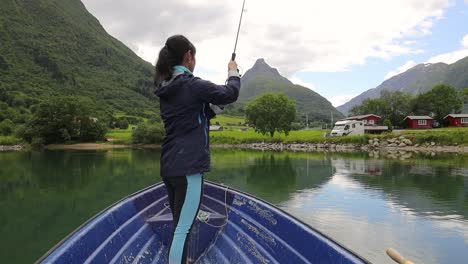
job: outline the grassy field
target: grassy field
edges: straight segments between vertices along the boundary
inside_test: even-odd
[[[253,143],[257,142],[296,143],[319,143],[327,141],[328,142],[355,143],[364,143],[368,141],[369,137],[367,136],[358,136],[327,138],[324,137],[324,133],[329,132],[325,130],[311,130],[291,131],[287,137],[283,134],[275,133],[275,137],[271,137],[268,135],[262,135],[255,132],[252,128],[249,131],[243,132],[237,130],[229,131],[214,131],[210,132],[210,139],[212,144],[230,144]]]
[[[132,126],[129,126],[129,128],[125,130],[121,129],[115,129],[109,130],[107,134],[106,133],[106,138],[110,139],[110,143],[113,144],[132,144]]]
[[[21,139],[17,138],[14,136],[1,136],[0,134],[0,145],[8,146],[17,145],[23,143]]]
[[[400,134],[410,139],[419,144],[428,143],[434,142],[438,144],[453,145],[468,145],[468,127],[456,128],[452,127],[450,128],[427,129],[419,130],[402,130],[395,133],[394,132],[395,136]]]
[[[213,144],[235,144],[261,142],[305,143],[320,143],[324,142],[345,143],[366,144],[370,138],[380,138],[384,139],[403,136],[412,140],[414,144],[424,144],[433,142],[437,144],[448,145],[468,145],[468,128],[442,128],[440,129],[414,130],[402,130],[392,133],[387,133],[379,135],[350,136],[344,137],[324,137],[324,133],[329,132],[329,130],[311,130],[291,131],[287,137],[283,134],[276,133],[273,138],[256,133],[252,129],[246,132],[242,132],[237,130],[229,131],[215,131],[210,133],[210,139]]]
[[[114,117],[117,118],[123,118],[121,117],[132,118],[137,119],[143,122],[147,122],[148,120],[148,118],[140,117],[138,116],[128,115],[124,113],[119,112],[119,113],[114,114]]]
[[[215,117],[217,118],[212,119],[211,122],[212,124],[216,124],[217,122],[221,125],[224,126],[228,126],[228,123],[232,124],[236,124],[236,126],[243,126],[244,122],[245,124],[245,119],[242,117],[236,117],[224,115],[219,115]],[[241,124],[243,125],[238,125]]]
[[[437,144],[448,145],[468,145],[468,128],[447,128],[416,130],[401,130],[380,135],[349,136],[345,137],[324,137],[324,134],[330,132],[330,130],[313,129],[309,130],[291,131],[288,137],[283,134],[275,133],[275,137],[265,136],[257,133],[251,128],[247,131],[240,131],[240,128],[246,128],[244,118],[221,115],[210,121],[213,125],[217,122],[226,129],[223,131],[210,131],[210,142],[213,144],[235,144],[265,142],[300,143],[321,143],[326,142],[360,144],[366,144],[370,138],[389,138],[403,136],[412,140],[414,144],[422,144],[434,142]],[[111,144],[132,144],[131,135],[132,131],[131,127],[126,130],[115,129],[109,131],[106,137],[112,139]],[[229,124],[237,124],[235,125],[227,125]]]

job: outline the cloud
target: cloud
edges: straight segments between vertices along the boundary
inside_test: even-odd
[[[329,100],[335,108],[336,107],[343,105],[348,102],[352,99],[357,96],[357,94],[353,94],[351,95],[345,95],[335,96],[333,97]]]
[[[462,45],[464,48],[468,48],[468,34],[467,34],[463,37],[462,41]]]
[[[378,58],[389,59],[399,55],[423,52],[412,40],[430,33],[433,23],[442,17],[451,0],[404,0],[382,1],[367,0],[349,1],[332,0],[326,1],[293,0],[289,2],[265,0],[246,1],[246,10],[238,45],[238,63],[242,66],[252,65],[257,58],[263,57],[283,74],[289,77],[299,71],[331,72],[346,71],[353,65],[363,65],[368,58]],[[159,50],[170,35],[183,34],[193,41],[198,50],[197,55],[198,65],[224,73],[228,61],[233,48],[242,1],[176,0],[169,1],[155,0],[139,0],[137,5],[134,1],[118,0],[83,0],[87,8],[98,18],[109,33],[121,40],[145,60],[154,63]]]
[[[468,34],[466,34],[461,41],[461,47],[457,50],[451,52],[438,55],[431,58],[426,62],[428,63],[436,63],[441,62],[445,63],[450,64],[457,62],[459,60],[468,56]]]
[[[411,60],[409,61],[406,62],[406,63],[399,67],[395,70],[389,72],[384,78],[384,80],[387,80],[394,76],[395,76],[404,72],[413,67],[417,65],[417,64],[415,61]]]
[[[307,82],[298,77],[294,76],[293,75],[290,79],[291,82],[297,85],[299,85],[307,88],[311,90],[313,90],[315,89],[315,85],[313,83]]]

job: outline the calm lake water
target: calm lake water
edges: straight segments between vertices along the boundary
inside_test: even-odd
[[[384,254],[386,247],[393,247],[417,263],[467,263],[468,255],[468,157],[460,155],[416,155],[406,160],[370,157],[366,154],[278,153],[215,149],[212,154],[213,168],[207,179],[225,184],[265,199],[333,238],[374,263],[392,263]],[[92,216],[121,198],[146,186],[159,182],[159,150],[122,150],[97,151],[56,151],[13,153],[0,153],[0,263],[32,263],[69,233]]]

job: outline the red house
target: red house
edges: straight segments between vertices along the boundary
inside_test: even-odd
[[[342,120],[350,120],[363,121],[364,125],[370,126],[375,125],[377,125],[379,120],[382,117],[372,114],[367,114],[369,115],[364,115],[349,117]]]
[[[468,127],[468,114],[450,114],[443,118],[449,120],[449,126],[454,127]]]
[[[404,120],[406,121],[407,125],[408,128],[415,129],[425,129],[432,128],[433,120],[431,117],[427,116],[406,116]]]

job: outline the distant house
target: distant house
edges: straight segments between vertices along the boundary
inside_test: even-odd
[[[408,128],[415,129],[425,129],[432,128],[433,120],[434,119],[428,116],[406,116],[404,120],[406,121],[407,125]]]
[[[223,127],[218,125],[211,125],[209,128],[210,131],[223,131]]]
[[[468,127],[468,114],[450,114],[445,117],[444,116],[444,120],[449,120],[449,126],[454,127]]]
[[[366,127],[367,126],[377,125],[379,120],[382,117],[372,114],[368,114],[366,115],[362,115],[349,117],[342,120],[349,120],[362,121]]]

